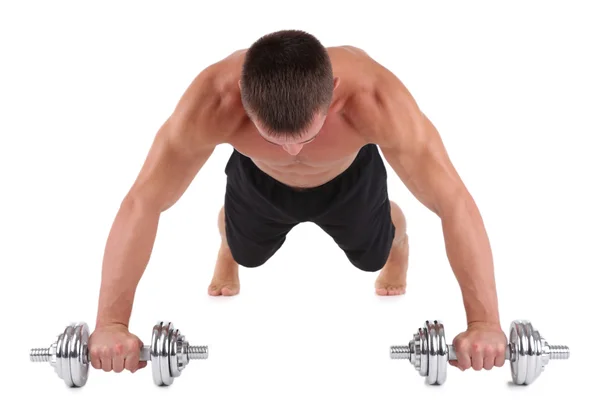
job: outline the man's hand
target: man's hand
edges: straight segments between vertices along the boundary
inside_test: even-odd
[[[141,341],[137,336],[130,333],[125,325],[117,324],[112,324],[97,328],[92,334],[89,339],[89,347],[90,359],[92,367],[96,369],[101,369],[107,372],[112,371],[119,373],[126,369],[133,373],[139,369],[143,368],[147,365],[147,361],[139,361],[140,350],[143,345]]]
[[[450,364],[462,370],[472,368],[477,371],[482,369],[491,370],[494,366],[499,367],[503,367],[505,360],[505,352],[508,340],[498,324],[494,323],[474,322],[469,325],[466,331],[461,333],[455,337],[453,344],[456,354],[457,361],[449,361]]]

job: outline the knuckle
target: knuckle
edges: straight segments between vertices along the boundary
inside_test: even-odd
[[[140,350],[139,349],[139,345],[140,346],[138,341],[139,340],[131,338],[133,339],[129,339],[126,343],[126,346],[127,350],[131,352]]]
[[[468,342],[467,342],[464,340],[459,340],[455,343],[455,347],[457,351],[461,352],[465,352],[468,350],[469,346]]]
[[[92,361],[97,359],[99,357],[100,353],[99,348],[96,346],[94,346],[89,349],[89,351],[90,357]]]
[[[123,354],[124,351],[123,344],[119,343],[116,343],[113,348],[112,351],[113,355],[119,356]]]

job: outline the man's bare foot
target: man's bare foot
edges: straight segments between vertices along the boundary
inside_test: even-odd
[[[239,266],[234,260],[228,248],[222,247],[219,252],[212,281],[208,288],[208,294],[212,296],[233,296],[238,294],[240,290],[240,283],[238,273]]]
[[[406,290],[406,282],[408,263],[409,248],[407,235],[403,242],[394,245],[391,251],[387,262],[381,271],[375,283],[375,287],[377,295],[384,296],[393,296],[405,294]]]

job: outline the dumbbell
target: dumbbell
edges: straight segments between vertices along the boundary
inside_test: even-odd
[[[528,320],[516,320],[511,323],[505,355],[505,360],[509,361],[513,383],[520,385],[528,385],[534,382],[544,370],[550,360],[565,360],[569,358],[570,351],[568,347],[563,345],[549,345]],[[422,377],[426,377],[426,384],[441,385],[446,381],[447,373],[447,362],[457,360],[454,346],[446,344],[443,322],[437,320],[431,321],[427,320],[414,336],[407,346],[391,346],[390,351],[390,358],[409,360]]]
[[[175,378],[179,376],[190,360],[201,359],[208,359],[208,348],[204,346],[190,346],[179,330],[174,328],[173,323],[158,321],[153,328],[150,345],[141,347],[140,356],[140,361],[151,361],[153,381],[158,386],[168,386],[172,384]],[[49,362],[59,377],[70,387],[83,387],[87,382],[90,363],[88,350],[89,328],[85,322],[69,324],[51,345],[47,348],[35,348],[30,351],[30,361],[35,362]]]

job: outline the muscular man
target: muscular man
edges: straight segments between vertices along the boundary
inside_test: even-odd
[[[146,364],[139,361],[140,340],[127,330],[136,288],[149,260],[161,214],[177,202],[218,144],[230,144],[234,150],[225,168],[227,179],[224,204],[217,218],[222,239],[212,281],[207,291],[213,296],[230,296],[239,293],[238,266],[259,267],[275,254],[292,228],[302,222],[313,222],[332,238],[357,269],[379,273],[374,285],[378,295],[397,295],[405,292],[409,249],[405,218],[400,208],[388,198],[383,157],[418,200],[440,217],[448,258],[462,293],[468,324],[466,331],[456,336],[457,368],[481,370],[503,365],[506,338],[500,327],[491,249],[479,211],[449,159],[437,131],[397,77],[358,48],[348,46],[325,48],[315,37],[304,32],[288,30],[264,35],[246,50],[236,52],[203,70],[190,84],[171,115],[159,129],[141,171],[121,205],[110,232],[105,251],[96,328],[89,341],[92,367],[109,371],[135,371]]]

